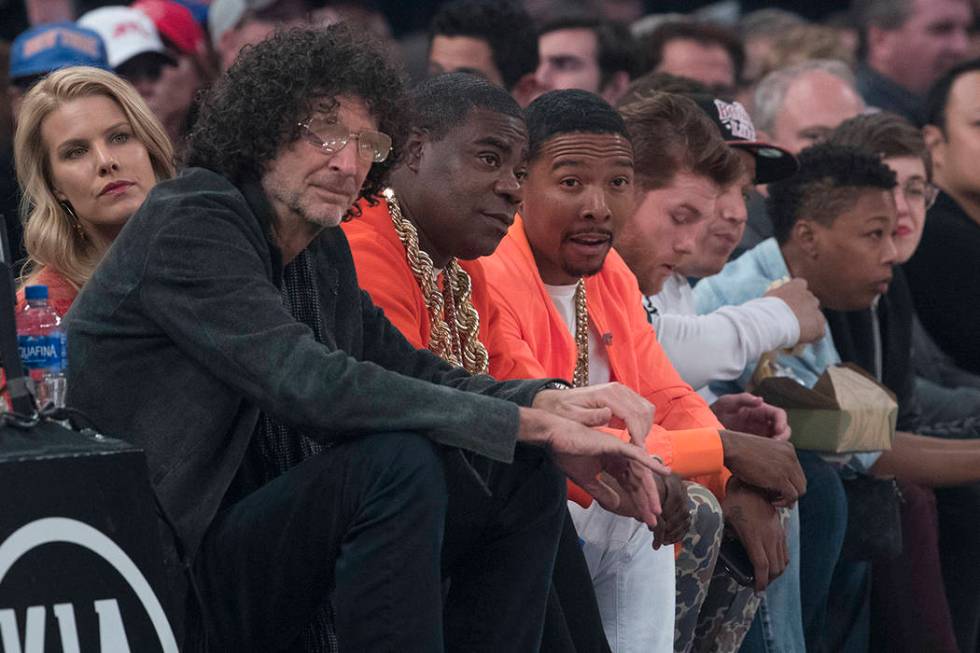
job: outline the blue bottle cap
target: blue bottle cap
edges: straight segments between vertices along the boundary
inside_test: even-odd
[[[32,285],[25,288],[25,298],[27,301],[36,300],[47,300],[49,295],[47,285]]]

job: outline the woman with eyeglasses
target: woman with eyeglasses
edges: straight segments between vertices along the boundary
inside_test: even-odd
[[[54,72],[35,85],[24,98],[15,138],[16,175],[23,192],[22,211],[28,260],[22,273],[22,286],[40,284],[49,286],[50,305],[63,316],[129,218],[133,215],[156,182],[174,176],[173,149],[163,129],[134,88],[112,73],[91,67],[73,67]]]

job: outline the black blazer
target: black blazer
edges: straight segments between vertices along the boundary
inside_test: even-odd
[[[279,254],[267,236],[272,214],[264,195],[253,187],[244,194],[224,177],[209,171],[190,168],[177,178],[157,185],[122,231],[66,316],[69,358],[68,403],[91,416],[105,433],[135,443],[146,450],[152,484],[178,533],[188,558],[192,557],[243,460],[261,410],[321,442],[386,431],[416,431],[446,445],[505,462],[512,461],[518,429],[518,404],[527,405],[548,380],[499,382],[487,376],[473,376],[408,343],[359,288],[347,241],[340,229],[326,229],[310,246],[317,262],[325,345],[316,341],[311,330],[285,311],[279,286],[282,272]]]

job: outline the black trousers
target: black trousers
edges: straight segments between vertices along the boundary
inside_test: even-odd
[[[962,653],[972,653],[980,651],[980,564],[976,561],[980,547],[980,483],[960,487],[935,489],[938,509],[940,554],[945,585],[955,632]]]
[[[331,594],[340,651],[538,651],[555,555],[566,507],[563,475],[541,451],[519,446],[513,465],[479,461],[492,496],[480,487],[456,450],[443,449],[421,436],[405,433],[376,434],[341,443],[289,471],[218,513],[193,564],[212,651],[275,651],[289,648]],[[442,577],[450,578],[450,591],[443,601]]]

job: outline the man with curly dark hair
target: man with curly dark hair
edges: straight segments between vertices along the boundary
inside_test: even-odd
[[[521,5],[513,0],[455,0],[444,5],[434,17],[430,26],[429,70],[432,74],[447,72],[469,72],[480,75],[508,90],[523,107],[538,93],[534,75],[538,65],[538,39],[531,17]]]
[[[652,526],[660,506],[652,473],[666,471],[639,448],[586,428],[619,416],[639,434],[652,422],[652,407],[627,392],[557,391],[555,378],[504,383],[465,371],[409,344],[358,287],[348,243],[338,226],[358,197],[375,193],[403,133],[403,85],[380,49],[344,26],[281,33],[243,52],[207,96],[189,143],[190,168],[174,181],[160,185],[134,216],[67,319],[74,370],[69,401],[106,430],[143,447],[168,531],[167,564],[177,593],[174,616],[186,650],[205,640],[213,651],[271,651],[302,646],[305,627],[330,606],[341,648],[354,651],[537,650],[564,508],[564,474],[594,493],[610,494],[599,473],[610,472]],[[443,577],[452,579],[444,603]]]

